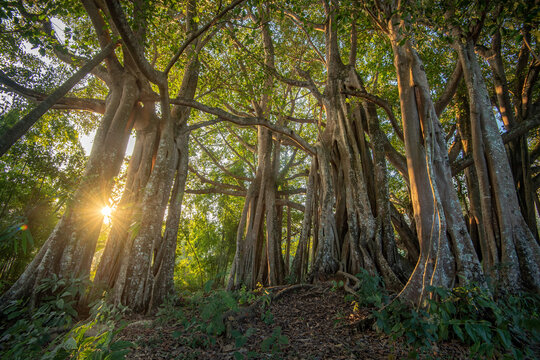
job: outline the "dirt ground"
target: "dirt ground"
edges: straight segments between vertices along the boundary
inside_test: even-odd
[[[355,309],[353,303],[345,300],[345,293],[326,285],[292,289],[286,292],[262,311],[258,305],[249,316],[241,318],[228,317],[232,321],[229,327],[244,334],[249,330],[250,335],[243,344],[238,344],[230,328],[226,334],[214,337],[210,341],[203,336],[196,337],[183,326],[170,324],[160,325],[151,319],[141,320],[133,320],[119,335],[119,339],[135,342],[136,346],[127,359],[273,359],[311,359],[315,360],[334,359],[407,359],[410,349],[406,345],[374,331],[363,321],[370,313],[370,309]],[[468,359],[469,350],[458,343],[448,343],[432,348],[429,353],[425,353],[419,358],[454,359]],[[273,337],[274,341],[267,340],[273,347],[264,349],[263,340]],[[283,344],[278,344],[279,335],[288,337]],[[276,334],[278,327],[282,330]]]

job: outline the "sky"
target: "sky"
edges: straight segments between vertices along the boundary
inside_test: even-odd
[[[88,156],[90,153],[95,135],[95,131],[90,132],[92,133],[86,134],[80,133],[79,135],[79,139],[84,149],[86,155]],[[130,137],[127,147],[126,154],[126,156],[131,156],[132,154],[135,143],[135,136],[132,134]]]

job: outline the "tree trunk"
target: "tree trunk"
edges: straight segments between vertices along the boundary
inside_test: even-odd
[[[403,40],[401,33],[406,25],[395,13],[388,22],[389,35],[393,50],[399,90],[411,195],[420,247],[419,261],[400,296],[416,304],[421,304],[428,294],[425,290],[427,285],[451,287],[458,281],[483,281],[482,270],[464,222],[456,192],[453,186],[444,134],[434,108],[422,62],[413,48],[409,39]]]
[[[138,110],[141,114],[134,125],[137,130],[134,150],[128,166],[127,177],[122,197],[112,217],[112,226],[102,255],[96,270],[93,287],[94,297],[99,296],[103,290],[114,288],[117,280],[123,268],[125,268],[133,238],[134,223],[140,216],[142,198],[145,187],[151,174],[159,141],[158,122],[154,108],[151,103],[146,103],[144,108]],[[118,295],[112,294],[113,302],[118,303],[120,300]]]
[[[370,128],[379,145],[378,119],[374,108],[355,102],[351,106],[342,91],[350,88],[364,90],[361,81],[354,69],[354,63],[346,67],[342,62],[339,51],[335,12],[332,5],[327,12],[329,20],[325,30],[326,38],[327,79],[324,93],[319,95],[326,114],[326,126],[317,145],[318,191],[315,195],[318,199],[317,221],[318,226],[316,253],[311,273],[311,277],[324,278],[340,270],[356,274],[363,268],[374,274],[380,274],[389,288],[395,290],[401,289],[402,283],[396,275],[399,271],[397,249],[395,244],[388,205],[388,195],[386,173],[386,164],[382,153],[371,154],[364,135]]]
[[[134,119],[133,111],[139,92],[133,77],[125,73],[122,78],[117,81],[121,85],[112,89],[107,99],[106,110],[95,137],[94,143],[83,178],[68,206],[64,215],[36,256],[17,281],[2,297],[2,301],[35,295],[35,289],[41,280],[55,274],[61,277],[77,277],[88,278],[97,240],[103,219],[101,208],[107,204],[112,187],[114,177],[118,174],[122,162]],[[37,299],[32,296],[32,304]]]
[[[176,175],[170,199],[165,230],[162,241],[159,247],[157,248],[153,266],[155,281],[149,306],[150,309],[161,304],[166,295],[171,294],[174,290],[174,271],[177,240],[181,209],[185,185],[187,177],[189,156],[189,148],[188,143],[189,133],[185,133],[178,138],[177,144],[179,153],[178,157],[179,159],[176,171]]]
[[[482,199],[494,199],[489,203],[483,200],[481,208],[483,219],[482,223],[486,232],[491,231],[495,232],[494,236],[488,238],[493,258],[487,259],[491,271],[497,275],[498,286],[507,290],[528,289],[540,290],[540,248],[532,234],[520,210],[511,171],[505,149],[492,112],[488,92],[474,50],[474,45],[471,39],[464,42],[455,43],[462,64],[469,97],[473,152],[475,163],[475,168],[479,178],[479,184]],[[495,217],[490,215],[494,209]],[[497,269],[502,265],[505,269]]]

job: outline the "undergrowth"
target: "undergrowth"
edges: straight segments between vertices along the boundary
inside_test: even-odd
[[[230,337],[234,360],[247,359],[278,358],[284,346],[289,343],[288,337],[282,334],[279,326],[274,328],[271,335],[261,340],[259,346],[260,352],[247,350],[245,346],[249,339],[253,337],[258,330],[252,327],[245,329],[239,326],[234,328],[232,319],[248,306],[256,302],[260,308],[262,320],[269,325],[273,323],[273,316],[269,309],[270,295],[266,290],[259,288],[254,291],[248,290],[244,287],[236,292],[231,292],[223,290],[212,290],[212,280],[205,284],[203,291],[185,294],[183,307],[178,307],[177,297],[169,297],[158,310],[156,322],[173,324],[179,328],[172,335],[180,344],[191,349],[190,356],[197,358],[198,352],[215,345],[219,336]]]
[[[487,290],[472,284],[451,289],[432,287],[426,288],[430,295],[424,307],[414,308],[397,298],[391,301],[384,289],[381,279],[363,272],[356,275],[363,285],[357,294],[356,300],[360,306],[371,306],[376,309],[371,313],[375,321],[374,326],[375,330],[387,334],[395,341],[400,340],[408,346],[409,357],[414,358],[421,354],[429,356],[434,355],[435,344],[455,340],[469,346],[471,358],[493,358],[514,359],[535,358],[531,346],[540,343],[540,298],[536,295],[527,293],[505,294],[495,299]]]
[[[78,315],[76,308],[76,303],[79,298],[84,295],[85,284],[83,280],[76,278],[65,279],[54,276],[42,281],[37,289],[37,297],[40,303],[31,308],[27,303],[20,301],[13,301],[2,307],[0,317],[2,321],[0,327],[0,359],[4,360],[31,359],[87,359],[98,360],[105,359],[109,360],[124,359],[133,343],[116,341],[115,337],[120,330],[119,324],[125,308],[109,305],[103,299],[92,305],[89,319],[77,323]]]

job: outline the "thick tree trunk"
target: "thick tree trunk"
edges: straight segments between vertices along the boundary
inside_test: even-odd
[[[122,197],[112,217],[112,226],[102,255],[96,270],[93,287],[94,296],[100,296],[103,290],[114,288],[120,273],[124,270],[133,238],[134,223],[140,216],[142,196],[152,170],[159,140],[158,123],[154,107],[147,103],[144,108],[137,110],[140,114],[135,124],[137,130],[134,150],[128,166],[127,177]],[[118,294],[111,294],[113,302],[118,303],[120,300]]]
[[[510,165],[514,181],[519,204],[524,218],[528,225],[534,237],[538,240],[539,238],[536,224],[535,207],[533,196],[530,162],[527,146],[526,137],[523,136],[507,144],[507,150],[510,161]],[[495,91],[500,110],[501,118],[507,130],[510,130],[520,123],[525,120],[523,116],[523,112],[518,107],[517,116],[514,116],[513,108],[510,98],[510,93],[502,59],[501,50],[501,35],[498,31],[493,38],[493,47],[487,59],[493,72],[493,80],[495,87]],[[516,86],[517,89],[516,98],[521,98],[523,89]]]
[[[491,257],[485,260],[489,265],[490,270],[497,275],[498,285],[506,290],[529,289],[540,291],[540,248],[532,234],[520,210],[511,171],[505,149],[492,112],[489,97],[477,59],[472,41],[468,40],[464,43],[457,43],[456,46],[463,69],[469,96],[473,152],[482,200],[481,208],[483,217],[482,225],[486,233],[496,232],[488,238]],[[498,269],[499,265],[504,265],[504,269]],[[491,216],[493,210],[496,216]]]
[[[419,260],[407,284],[399,296],[417,304],[422,303],[427,294],[425,290],[427,285],[452,287],[456,281],[483,281],[482,270],[466,228],[455,189],[453,187],[444,134],[434,108],[422,62],[413,48],[409,39],[402,42],[401,30],[405,24],[394,14],[388,24],[398,82],[411,194],[420,247]]]
[[[35,288],[41,280],[55,274],[61,277],[88,277],[90,268],[103,218],[101,214],[101,208],[107,204],[114,178],[118,174],[122,162],[134,119],[133,111],[139,92],[133,77],[126,74],[118,82],[120,86],[112,89],[106,103],[106,110],[97,132],[84,176],[66,210],[64,215],[34,259],[17,281],[2,297],[3,301],[10,299],[21,298],[34,294]]]
[[[312,219],[317,207],[314,204],[314,196],[317,191],[316,186],[317,161],[315,157],[313,157],[311,163],[310,171],[308,177],[308,181],[306,193],[305,208],[301,231],[296,253],[291,267],[292,280],[298,282],[302,282],[306,280],[308,264],[309,262],[309,244],[312,233],[312,228],[315,229]]]
[[[276,178],[279,173],[279,143],[273,141],[270,131],[259,126],[258,133],[258,164],[255,178],[250,185],[245,201],[242,215],[237,232],[237,244],[235,257],[229,277],[228,289],[237,288],[243,285],[253,289],[259,281],[264,285],[274,286],[283,283],[285,275],[285,268],[280,244],[281,232],[281,221],[279,221],[276,202],[277,196]]]
[[[277,189],[276,180],[279,174],[280,147],[279,140],[273,142],[272,135],[268,129],[258,126],[258,146],[257,167],[255,177],[248,190],[240,223],[237,231],[236,252],[229,278],[228,289],[237,288],[244,285],[250,288],[255,288],[258,282],[266,286],[281,285],[285,277],[285,267],[281,247],[281,219],[278,219],[278,211],[276,203],[277,195]],[[258,117],[268,118],[271,108],[270,102],[271,90],[273,86],[273,76],[269,73],[265,79],[265,91],[258,102],[252,101]],[[262,28],[262,38],[264,46],[265,65],[274,68],[274,50],[269,25],[265,22]],[[261,17],[265,16],[261,9]]]
[[[332,5],[327,12],[330,22],[325,26],[326,42],[327,76],[325,90],[320,96],[326,115],[326,126],[317,145],[318,191],[315,195],[318,200],[317,218],[318,230],[316,237],[315,257],[311,273],[311,277],[324,278],[340,270],[356,274],[363,268],[374,274],[380,274],[389,288],[395,290],[401,289],[402,283],[395,273],[400,273],[389,209],[385,159],[382,152],[371,154],[364,135],[371,129],[379,147],[384,150],[375,109],[367,105],[355,103],[351,106],[342,91],[350,88],[363,90],[361,81],[355,71],[354,64],[347,66],[343,65],[339,52],[335,13]]]

